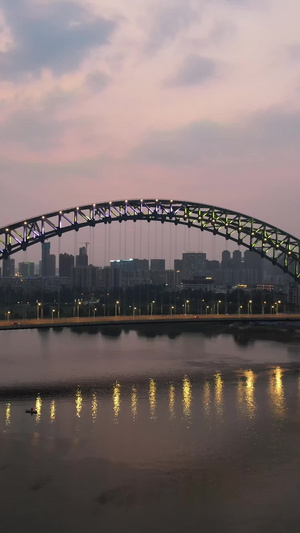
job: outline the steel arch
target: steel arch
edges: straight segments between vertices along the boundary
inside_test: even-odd
[[[233,241],[269,260],[299,282],[300,276],[300,240],[286,232],[262,221],[237,212],[210,205],[184,201],[151,199],[141,200],[125,200],[92,204],[58,211],[32,218],[22,222],[12,224],[6,227],[0,228],[0,259],[7,259],[10,255],[37,243],[62,234],[88,226],[93,227],[97,224],[102,223],[106,224],[115,221],[134,221],[141,220],[166,222],[185,225],[207,231]]]

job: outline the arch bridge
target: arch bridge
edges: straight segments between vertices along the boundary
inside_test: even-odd
[[[243,246],[269,260],[297,281],[300,279],[300,240],[288,233],[267,223],[241,213],[210,205],[192,202],[172,200],[148,199],[125,200],[92,204],[62,210],[39,216],[0,228],[0,259],[6,259],[13,254],[37,243],[42,243],[47,239],[72,231],[77,231],[84,227],[93,227],[97,224],[109,224],[113,222],[133,221],[144,220],[149,222],[156,221],[183,225],[203,231],[207,231]]]

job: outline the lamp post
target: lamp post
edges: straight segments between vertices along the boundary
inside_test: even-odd
[[[274,305],[272,305],[271,308],[271,314],[274,314]]]
[[[115,316],[120,315],[120,301],[118,301],[120,300],[116,301],[115,306]]]
[[[10,317],[10,313],[12,312],[8,311],[7,312],[7,322],[9,322]]]
[[[40,317],[40,312],[41,302],[37,302],[37,310],[36,308],[37,314],[37,321]]]
[[[155,301],[152,301],[150,304],[150,311],[151,317],[153,314],[153,307],[155,303]]]
[[[82,303],[82,302],[78,300],[77,307],[77,318],[81,317],[80,316],[80,307]]]
[[[185,315],[189,314],[189,305],[190,301],[188,300],[186,300],[184,306],[184,313]]]
[[[204,299],[202,299],[201,302],[201,316],[203,313],[203,307]]]
[[[275,303],[276,309],[276,314],[280,313],[279,312],[279,304],[281,304],[281,301],[279,300]]]
[[[171,309],[171,317],[173,314],[174,306],[171,306],[170,311]]]
[[[248,315],[251,314],[252,314],[252,300],[249,300],[248,303]]]
[[[97,308],[94,308],[93,311],[93,315],[94,319],[95,319]]]
[[[265,312],[265,309],[266,301],[263,301],[262,306],[262,313],[264,316]]]
[[[54,317],[55,309],[53,309],[51,311],[52,321],[53,323]]]
[[[243,307],[241,304],[239,307],[239,316],[242,312]]]
[[[206,316],[208,314],[209,306],[208,304],[206,307]]]
[[[137,308],[138,307],[133,307],[133,316],[135,316]]]
[[[221,301],[220,299],[217,303],[217,315],[219,315],[219,307],[222,302]]]

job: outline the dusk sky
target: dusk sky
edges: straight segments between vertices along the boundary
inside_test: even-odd
[[[129,198],[167,198],[192,200],[240,211],[267,221],[299,236],[300,90],[300,2],[295,0],[133,0],[126,2],[119,0],[1,0],[0,5],[0,96],[1,100],[0,133],[1,205],[0,226],[32,216],[81,204]]]

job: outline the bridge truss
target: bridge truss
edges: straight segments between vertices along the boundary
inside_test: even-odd
[[[280,229],[259,220],[240,213],[209,205],[182,201],[153,199],[147,200],[127,200],[92,204],[63,210],[35,217],[22,222],[15,223],[0,229],[0,259],[6,259],[13,254],[37,243],[42,243],[47,239],[72,231],[76,231],[87,226],[94,227],[97,223],[109,224],[116,221],[120,222],[145,220],[149,222],[155,221],[184,225],[221,236],[257,253],[262,257],[268,259],[296,280],[300,281],[300,240]]]

